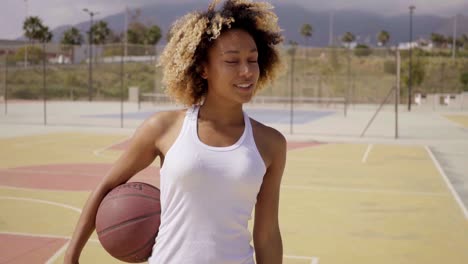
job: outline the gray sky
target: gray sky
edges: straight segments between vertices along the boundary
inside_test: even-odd
[[[2,8],[0,11],[0,39],[13,39],[19,37],[22,33],[22,23],[26,15],[30,15],[39,16],[48,27],[53,28],[61,25],[72,24],[89,20],[89,16],[81,10],[85,8],[101,13],[95,18],[103,17],[123,11],[127,5],[130,8],[145,5],[149,3],[156,3],[168,0],[0,0]],[[416,6],[416,14],[438,14],[446,16],[453,16],[456,12],[460,12],[459,8],[463,6],[468,9],[468,5],[466,0],[362,0],[329,0],[325,1],[321,0],[273,0],[273,2],[292,2],[302,5],[307,8],[319,10],[340,9],[355,9],[375,12],[384,15],[394,15],[408,12],[408,6],[412,5]],[[207,0],[171,0],[171,2],[186,2],[190,1],[211,2]],[[466,15],[467,10],[463,10]]]

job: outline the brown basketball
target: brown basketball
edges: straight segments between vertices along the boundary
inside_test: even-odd
[[[96,217],[96,230],[99,239],[102,245],[110,255],[122,261],[133,263],[143,262],[147,260],[151,254],[159,228],[161,208],[160,203],[160,193],[159,189],[149,184],[138,182],[126,183],[115,188],[108,193],[100,204]]]

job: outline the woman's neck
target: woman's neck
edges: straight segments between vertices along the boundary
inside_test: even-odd
[[[228,104],[220,100],[211,100],[208,97],[200,108],[199,118],[205,120],[214,122],[219,124],[228,125],[235,125],[243,123],[244,119],[242,105],[237,103],[233,104]]]

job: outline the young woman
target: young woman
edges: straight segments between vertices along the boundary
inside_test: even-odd
[[[282,263],[282,243],[278,218],[280,187],[286,156],[286,140],[278,131],[249,118],[243,110],[243,104],[249,102],[256,92],[276,77],[281,64],[278,51],[276,47],[282,40],[276,17],[269,4],[240,0],[227,0],[220,9],[216,9],[217,1],[213,2],[205,12],[191,12],[177,21],[171,31],[171,39],[161,57],[160,62],[164,70],[163,80],[170,95],[189,108],[176,111],[158,112],[144,122],[136,131],[129,147],[93,192],[84,208],[66,253],[65,263],[78,263],[80,253],[95,228],[95,218],[98,206],[107,192],[128,180],[139,171],[150,165],[155,158],[159,157],[161,161],[161,225],[149,263],[166,264],[174,263],[203,264],[237,264],[254,263],[254,255],[258,264],[269,264]],[[255,205],[253,247],[247,225]]]

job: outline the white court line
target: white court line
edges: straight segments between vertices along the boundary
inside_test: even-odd
[[[388,189],[384,190],[371,189],[353,188],[349,188],[327,187],[314,187],[310,186],[290,185],[281,185],[281,188],[290,189],[312,190],[325,191],[339,191],[348,192],[371,193],[383,193],[401,195],[411,195],[434,196],[448,196],[446,193],[429,192],[407,191],[395,190]]]
[[[284,258],[295,259],[311,260],[310,264],[318,264],[319,262],[319,258],[317,257],[300,256],[287,255],[283,255]]]
[[[8,196],[0,196],[0,199],[9,200],[14,200],[31,202],[52,205],[68,209],[72,210],[78,213],[81,213],[81,209],[76,207],[60,203],[48,201],[48,200],[35,199],[31,198],[16,197]]]
[[[108,149],[112,148],[112,147],[120,144],[130,139],[131,139],[132,136],[129,137],[127,137],[117,142],[105,147],[94,150],[93,153],[96,156],[104,156],[104,155],[100,154]]]
[[[309,145],[302,147],[295,148],[289,149],[288,148],[287,152],[298,151],[313,147],[316,147],[321,145],[330,144],[328,143],[319,142],[316,144]],[[314,142],[304,142],[307,143],[316,143]]]
[[[362,163],[366,163],[368,158],[369,154],[373,147],[373,144],[369,144],[365,153],[362,159]]]
[[[14,190],[31,191],[38,191],[38,189],[33,187],[29,188],[23,187],[18,187],[12,186],[0,185],[0,189],[9,189]],[[64,190],[56,189],[42,189],[41,187],[41,191],[56,192],[64,192]]]
[[[70,242],[71,241],[67,241],[56,253],[49,258],[45,264],[51,264],[55,262],[59,257],[62,253],[64,253],[68,246]]]
[[[461,199],[445,173],[437,159],[435,157],[431,150],[428,146],[425,146],[426,151],[427,151],[436,167],[442,177],[443,178],[451,193],[454,197],[456,201],[463,213],[466,219],[468,220],[468,211],[466,207],[464,205]]]
[[[15,168],[11,169],[1,169],[0,167],[0,171],[4,171],[12,173],[38,173],[43,174],[62,175],[71,175],[88,176],[92,177],[101,176],[96,174],[83,173],[73,172],[69,170],[65,171],[59,171],[53,170],[55,171],[49,170],[51,171],[45,170],[39,170],[19,169]]]
[[[30,146],[45,144],[55,143],[58,141],[55,139],[45,139],[41,140],[36,140],[31,142],[27,142],[15,143],[14,146],[17,147],[21,147],[19,148],[26,147],[32,147]]]
[[[357,159],[354,160],[350,159],[327,159],[317,158],[299,157],[288,157],[287,160],[289,161],[293,160],[294,161],[304,161],[308,162],[329,163],[338,163],[336,162],[342,163],[347,162],[352,163],[356,163],[357,161]],[[299,165],[294,165],[297,166]]]
[[[20,236],[36,237],[43,238],[52,238],[65,239],[69,240],[72,238],[69,236],[62,236],[43,234],[22,233],[20,232],[12,232],[0,231],[0,234],[2,234]],[[311,260],[310,264],[319,264],[319,258],[317,257],[302,256],[288,255],[283,255],[284,258],[296,259]],[[100,241],[96,239],[89,239],[88,241],[96,243],[100,243]]]
[[[319,258],[317,257],[313,257],[310,264],[319,264]]]
[[[69,240],[71,239],[71,236],[63,236],[44,234],[37,234],[20,232],[16,232],[0,231],[0,234],[10,235],[19,236],[35,237],[42,238],[53,238]],[[95,242],[99,242],[99,240],[95,239],[90,239],[87,241]]]

